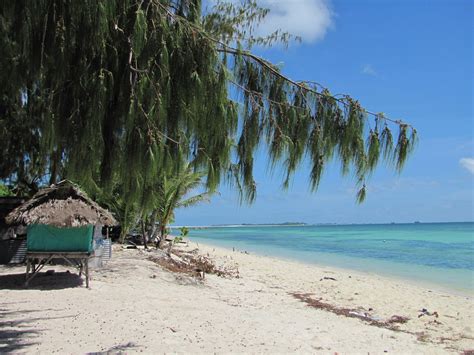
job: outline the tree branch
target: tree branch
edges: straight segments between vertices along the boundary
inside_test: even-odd
[[[315,82],[303,81],[298,82],[284,75],[276,69],[274,66],[264,59],[248,51],[241,50],[234,48],[211,36],[196,24],[192,23],[185,18],[169,11],[167,7],[159,2],[156,4],[167,13],[166,14],[175,20],[179,21],[189,27],[194,32],[198,33],[209,40],[217,44],[222,47],[215,49],[219,52],[250,58],[258,63],[263,67],[268,70],[274,75],[282,79],[303,91],[310,92],[314,95],[328,97],[328,95],[322,93],[308,86],[304,85],[304,83],[313,83]],[[365,113],[373,116],[377,119],[382,119],[391,122],[400,126],[406,126],[413,129],[412,125],[406,123],[399,119],[396,120],[386,117],[382,114],[373,112],[363,109]],[[330,94],[329,97],[349,108],[350,104],[343,98],[338,98]],[[325,88],[316,82],[315,84],[323,88]]]

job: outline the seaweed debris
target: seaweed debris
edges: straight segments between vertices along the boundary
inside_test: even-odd
[[[381,320],[373,316],[367,312],[360,312],[360,310],[334,306],[328,303],[322,302],[321,299],[318,299],[311,297],[313,295],[309,293],[302,293],[292,292],[291,295],[300,301],[305,302],[308,306],[319,309],[328,311],[335,314],[348,317],[355,318],[362,320],[372,325],[379,327],[386,328],[392,330],[400,330],[396,324],[402,324],[408,322],[410,318],[403,316],[398,315],[394,315],[386,320]]]

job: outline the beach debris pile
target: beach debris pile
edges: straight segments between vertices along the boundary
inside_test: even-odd
[[[319,309],[328,311],[335,314],[359,319],[367,322],[372,325],[393,330],[398,330],[397,324],[402,324],[407,322],[411,319],[405,316],[395,315],[392,316],[388,319],[384,320],[381,318],[368,313],[373,310],[369,307],[369,312],[367,312],[354,309],[339,307],[324,302],[320,299],[316,299],[312,293],[302,293],[294,292],[289,294],[301,301],[306,303],[308,306]]]
[[[199,254],[198,249],[195,249],[190,251],[176,250],[170,253],[160,253],[149,257],[149,259],[167,270],[172,272],[183,273],[197,278],[204,279],[206,274],[214,274],[220,277],[229,278],[239,278],[239,271],[236,265],[223,264],[219,265],[212,259],[210,257]]]

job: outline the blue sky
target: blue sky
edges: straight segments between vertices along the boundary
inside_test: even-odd
[[[278,48],[259,50],[259,54],[275,63],[283,62],[283,73],[297,80],[314,80],[326,86],[334,93],[346,93],[359,100],[365,108],[408,121],[417,128],[420,138],[418,147],[400,175],[387,167],[381,165],[369,182],[366,202],[359,206],[355,201],[355,183],[351,177],[341,177],[337,163],[327,169],[317,193],[309,193],[308,168],[304,166],[296,175],[289,190],[285,192],[281,191],[282,176],[278,170],[268,175],[265,153],[258,154],[255,171],[258,188],[257,201],[252,205],[239,205],[237,193],[223,186],[210,203],[177,211],[175,224],[194,225],[299,221],[310,223],[370,223],[427,221],[474,221],[474,156],[473,49],[474,7],[471,0],[376,0],[344,1],[310,0],[262,0],[274,13],[261,28],[263,32],[275,28],[282,28],[303,37],[303,43],[285,50]]]

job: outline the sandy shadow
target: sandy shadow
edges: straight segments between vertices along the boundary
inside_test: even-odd
[[[14,311],[3,308],[0,308],[0,353],[18,353],[29,352],[33,350],[35,345],[40,344],[37,340],[43,330],[33,326],[41,320],[50,319],[70,318],[74,316],[49,317],[32,317],[19,319],[15,319],[17,315],[21,317],[28,313],[32,314],[45,311],[45,309],[33,310],[20,310]],[[5,306],[3,302],[0,306]]]
[[[34,342],[29,339],[38,335],[38,331],[33,329],[9,330],[0,329],[0,353],[15,353],[22,352],[35,345],[39,342]]]
[[[0,289],[7,289],[14,290],[29,289],[50,290],[70,288],[78,287],[83,285],[85,280],[77,274],[66,271],[64,272],[56,272],[52,273],[42,272],[38,273],[33,280],[30,281],[27,289],[24,285],[25,279],[25,273],[7,274],[0,275]]]
[[[0,313],[0,353],[14,353],[26,351],[29,348],[39,343],[34,341],[39,332],[37,329],[31,329],[30,325],[31,321],[29,320],[7,320],[6,318],[14,313],[1,308]]]
[[[94,355],[115,354],[126,354],[128,350],[129,351],[137,351],[140,346],[139,346],[133,342],[127,342],[129,343],[120,344],[113,347],[105,351],[95,352],[90,352],[86,354],[88,355]]]

